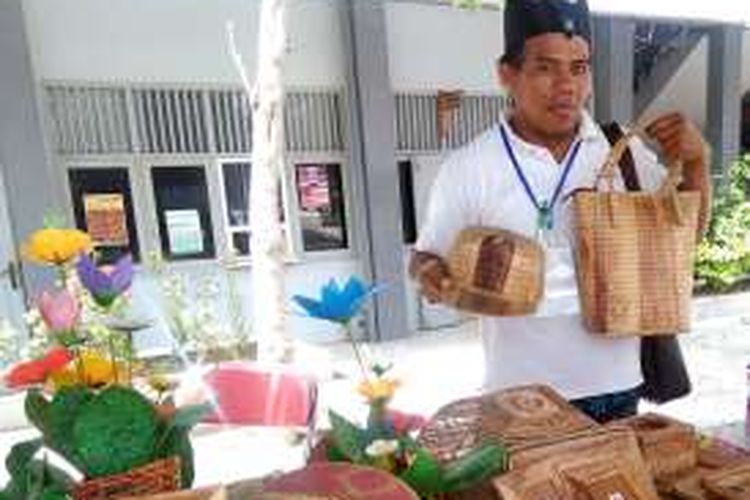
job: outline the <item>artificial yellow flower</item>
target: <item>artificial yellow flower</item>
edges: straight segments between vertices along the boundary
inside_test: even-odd
[[[66,263],[81,253],[90,251],[92,244],[91,237],[85,232],[75,229],[45,228],[33,233],[23,247],[22,253],[27,259],[37,263],[46,264],[61,265]]]
[[[401,384],[399,380],[387,378],[375,378],[377,379],[363,381],[358,387],[357,391],[369,401],[384,400],[390,399],[395,392],[396,388]]]
[[[92,387],[98,387],[116,382],[126,382],[127,374],[127,368],[122,362],[116,362],[114,367],[110,358],[95,350],[84,350],[61,370],[52,374],[51,379],[55,388],[59,388],[78,384],[83,384]]]
[[[177,382],[174,380],[163,374],[157,373],[152,373],[147,376],[146,381],[149,387],[156,392],[160,394],[168,392],[174,390],[177,386]]]

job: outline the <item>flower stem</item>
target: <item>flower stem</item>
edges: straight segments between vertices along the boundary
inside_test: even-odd
[[[80,385],[81,384],[87,385],[89,383],[85,380],[86,378],[85,369],[82,356],[83,351],[81,347],[77,346],[74,351],[75,355],[75,365]]]
[[[109,349],[110,359],[114,381],[115,385],[119,383],[119,377],[115,351],[116,351],[114,340],[111,332],[109,332],[108,339],[108,343]]]
[[[369,379],[367,373],[367,369],[364,362],[363,358],[355,340],[353,333],[351,329],[351,322],[344,323],[344,327],[347,337],[351,344],[356,358],[359,366],[362,372],[363,378],[366,383]]]

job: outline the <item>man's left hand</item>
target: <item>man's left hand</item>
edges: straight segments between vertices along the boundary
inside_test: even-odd
[[[666,161],[670,163],[680,160],[687,164],[703,163],[705,160],[706,146],[699,129],[680,112],[664,114],[652,122],[645,129],[647,134],[658,142],[662,149],[662,153]]]

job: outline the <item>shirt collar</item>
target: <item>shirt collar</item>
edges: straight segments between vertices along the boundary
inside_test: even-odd
[[[544,147],[528,142],[517,135],[510,125],[506,116],[501,116],[500,123],[505,129],[513,143],[514,147],[522,148],[525,152],[534,155],[546,156],[550,153]],[[578,132],[577,137],[584,141],[589,141],[598,139],[601,133],[599,128],[586,110],[582,111],[582,117]]]

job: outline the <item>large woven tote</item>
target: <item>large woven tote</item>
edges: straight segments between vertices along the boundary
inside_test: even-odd
[[[679,162],[670,167],[669,174],[657,192],[615,192],[613,184],[619,161],[635,131],[623,136],[613,147],[600,173],[594,191],[578,191],[573,200],[575,223],[575,244],[576,270],[583,321],[588,331],[615,336],[672,334],[687,331],[690,325],[690,310],[693,282],[693,267],[700,200],[699,192],[676,192],[683,168]]]

